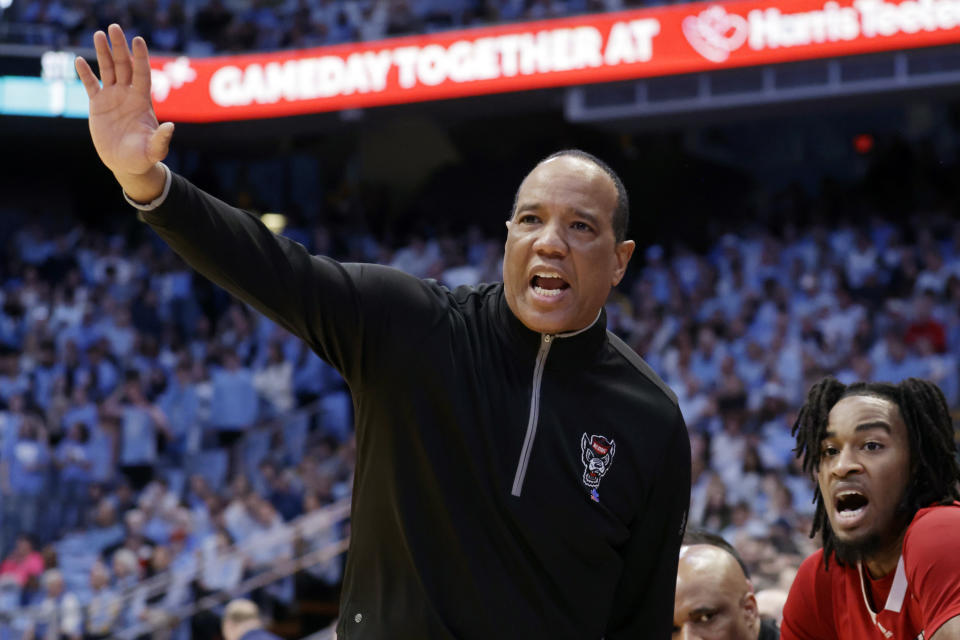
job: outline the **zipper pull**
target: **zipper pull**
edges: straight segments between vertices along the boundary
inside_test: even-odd
[[[552,339],[553,336],[548,334],[544,334],[543,337],[543,342],[546,343],[550,343]]]

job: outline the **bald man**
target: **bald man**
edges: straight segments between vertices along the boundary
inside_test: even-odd
[[[680,551],[674,609],[673,640],[777,640],[779,634],[774,624],[761,620],[753,588],[738,557],[731,553],[732,547],[705,543],[683,545]]]
[[[245,599],[235,599],[226,606],[223,617],[222,626],[222,632],[224,640],[281,640],[280,637],[264,630],[257,605],[252,601]]]

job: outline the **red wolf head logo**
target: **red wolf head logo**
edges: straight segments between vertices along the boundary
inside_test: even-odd
[[[615,454],[615,442],[603,436],[597,435],[588,436],[585,432],[581,438],[582,461],[585,466],[583,481],[586,486],[593,489],[599,486],[600,481],[611,465]]]

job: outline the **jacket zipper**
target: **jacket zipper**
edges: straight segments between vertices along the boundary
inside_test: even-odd
[[[539,406],[541,386],[545,362],[554,336],[545,334],[541,338],[541,343],[535,363],[529,415],[526,433],[522,448],[521,453],[512,488],[512,495],[516,497],[521,495],[539,419]]]

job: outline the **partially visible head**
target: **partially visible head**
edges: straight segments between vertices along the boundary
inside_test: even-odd
[[[23,533],[17,536],[13,553],[20,557],[25,557],[35,550],[35,546],[33,540],[29,534]]]
[[[912,377],[897,384],[859,382],[847,386],[832,378],[825,378],[811,388],[792,431],[797,441],[796,454],[803,459],[803,468],[817,478],[815,497],[817,504],[811,536],[820,530],[823,539],[825,564],[833,553],[839,563],[898,556],[903,533],[918,509],[938,503],[949,503],[960,498],[956,485],[960,479],[952,420],[943,394],[935,384]]]
[[[114,554],[112,558],[113,572],[117,580],[127,579],[131,576],[138,576],[140,568],[138,560],[136,556],[131,550],[124,548],[119,548]]]
[[[228,603],[224,611],[222,622],[222,633],[225,640],[237,640],[250,630],[262,628],[258,607],[254,602],[246,599],[235,599]]]
[[[42,574],[41,581],[42,586],[46,593],[51,597],[57,597],[64,592],[64,580],[63,575],[59,569],[49,569]]]
[[[517,192],[506,239],[503,272],[505,296],[512,311],[529,329],[547,334],[578,330],[590,325],[599,313],[613,287],[622,279],[635,244],[625,239],[629,204],[622,183],[613,171],[600,160],[582,151],[560,151],[542,161],[526,176]]]
[[[154,572],[160,573],[170,568],[172,560],[171,552],[168,546],[158,545],[154,550],[151,559],[151,566]]]
[[[760,628],[760,619],[753,589],[739,558],[729,545],[719,546],[715,542],[686,544],[692,538],[688,537],[680,550],[676,587],[672,639],[677,640],[757,640]]]
[[[95,590],[99,590],[108,586],[110,578],[110,573],[108,568],[103,562],[98,560],[91,566],[89,579],[91,588]]]

